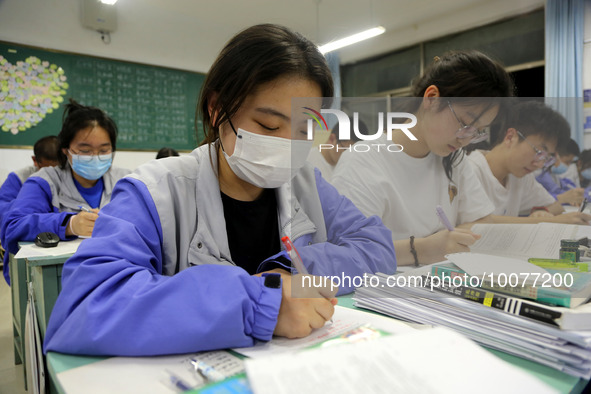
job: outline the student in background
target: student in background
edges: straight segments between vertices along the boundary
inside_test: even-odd
[[[584,191],[580,186],[578,171],[570,169],[571,167],[576,168],[576,166],[573,162],[580,152],[578,146],[574,140],[570,139],[569,143],[559,146],[555,161],[552,165],[545,168],[536,176],[537,181],[560,203],[578,206],[582,203]]]
[[[33,161],[33,165],[21,169],[10,173],[5,181],[0,188],[0,224],[2,221],[3,214],[8,211],[10,205],[17,196],[22,186],[26,179],[41,168],[46,167],[50,167],[58,165],[58,160],[59,144],[57,136],[46,136],[38,140],[34,145],[34,155],[31,157]]]
[[[206,141],[189,155],[146,163],[116,185],[112,201],[98,217],[92,238],[84,242],[73,257],[65,264],[62,279],[63,289],[52,312],[45,339],[44,350],[93,355],[124,355],[135,356],[180,353],[254,345],[256,340],[269,341],[273,334],[292,338],[305,336],[331,319],[336,301],[330,288],[307,289],[307,299],[292,297],[291,289],[299,281],[292,280],[290,263],[279,239],[289,234],[310,274],[354,277],[370,272],[394,273],[395,259],[390,232],[377,217],[367,218],[320,176],[319,172],[305,162],[311,144],[300,131],[307,125],[303,114],[291,114],[292,97],[309,97],[309,107],[320,109],[322,98],[333,96],[333,81],[325,60],[314,43],[282,26],[266,24],[247,28],[229,41],[210,69],[202,88],[198,113],[203,121]],[[352,285],[344,283],[341,292],[352,291]]]
[[[175,149],[167,147],[162,147],[158,152],[156,156],[156,159],[159,159],[174,156],[179,156],[179,154]]]
[[[339,122],[333,128],[326,142],[312,148],[307,159],[312,165],[319,169],[324,179],[331,183],[334,170],[340,157],[346,150],[350,149],[351,145],[360,140],[355,133],[351,133],[351,139],[347,140],[343,140],[339,139]],[[358,120],[358,129],[360,133],[367,134],[367,127],[362,120]],[[353,119],[350,119],[352,126],[353,124]]]
[[[441,261],[447,253],[466,251],[479,237],[466,229],[446,230],[435,213],[436,206],[440,204],[454,226],[485,219],[493,212],[494,208],[479,183],[475,182],[472,169],[463,158],[462,147],[470,143],[480,141],[487,137],[485,130],[497,116],[503,97],[513,95],[513,82],[502,66],[478,51],[459,51],[447,53],[436,59],[412,85],[412,106],[407,110],[417,116],[417,124],[411,130],[417,140],[413,141],[400,130],[393,130],[391,142],[386,134],[371,143],[398,144],[403,146],[403,152],[391,152],[373,149],[366,152],[345,152],[336,169],[332,182],[338,190],[353,201],[358,208],[367,215],[378,215],[392,231],[398,265],[416,265]]]
[[[577,161],[577,167],[579,174],[580,183],[581,187],[585,189],[584,195],[587,199],[591,199],[591,149],[588,149],[581,152]]]
[[[91,236],[99,210],[110,201],[113,188],[118,180],[130,172],[124,169],[113,168],[111,164],[116,147],[117,127],[111,118],[98,108],[83,106],[70,99],[65,109],[62,128],[58,136],[60,148],[58,155],[59,166],[43,168],[27,179],[10,209],[4,216],[2,224],[2,243],[8,252],[17,254],[19,241],[33,241],[39,232],[53,232],[63,240],[79,236]],[[4,264],[4,274],[8,281],[8,266]],[[84,207],[91,212],[84,211],[79,207]]]
[[[557,147],[567,143],[570,135],[570,126],[564,117],[541,102],[533,101],[518,101],[510,107],[505,125],[497,134],[491,136],[494,146],[490,151],[475,150],[468,155],[468,160],[489,198],[495,206],[494,215],[502,215],[493,218],[496,223],[530,223],[547,222],[585,224],[591,219],[591,215],[575,212],[565,214],[562,205],[537,182],[533,172],[537,169],[552,165]],[[524,212],[532,217],[516,217]]]

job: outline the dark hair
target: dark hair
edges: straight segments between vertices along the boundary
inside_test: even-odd
[[[495,105],[499,105],[499,113],[503,112],[503,102],[500,97],[510,97],[514,95],[514,85],[511,77],[505,70],[501,64],[481,52],[474,50],[450,51],[435,59],[425,70],[421,76],[413,80],[411,90],[413,97],[423,97],[428,87],[434,84],[438,89],[441,97],[449,97],[462,98],[461,103],[466,105],[487,103],[489,108]],[[463,150],[459,150],[443,158],[443,163],[447,176],[451,181],[453,164],[460,161],[463,156]],[[440,111],[447,107],[447,101],[441,100]]]
[[[558,151],[561,156],[571,155],[578,156],[580,155],[580,150],[579,146],[575,140],[571,138],[570,138],[568,142],[562,146],[560,150]]]
[[[544,139],[550,141],[555,141],[557,145],[557,150],[561,150],[568,142],[570,138],[570,127],[568,122],[562,115],[545,104],[542,100],[513,101],[514,104],[507,108],[507,117],[503,129],[495,137],[493,141],[493,146],[500,144],[504,140],[507,128],[513,128],[517,130],[525,137],[532,135],[539,135]]]
[[[179,156],[179,154],[175,149],[167,147],[162,147],[158,152],[156,156],[156,159],[167,158],[165,157],[175,156]]]
[[[62,120],[62,128],[58,136],[60,147],[58,154],[59,163],[61,168],[64,168],[67,162],[67,157],[62,151],[62,149],[69,149],[70,144],[78,132],[89,127],[99,126],[106,130],[109,135],[113,153],[116,149],[116,142],[118,131],[116,124],[105,112],[98,108],[89,106],[82,105],[70,98],[68,104],[66,104]]]
[[[37,161],[43,160],[54,161],[58,161],[58,155],[60,150],[59,141],[57,136],[52,135],[50,136],[46,136],[40,139],[35,143],[34,148],[34,156]]]
[[[334,88],[331,74],[325,59],[318,49],[316,45],[301,35],[282,26],[271,24],[261,24],[246,29],[234,36],[224,47],[212,66],[206,78],[201,91],[197,112],[201,114],[205,136],[201,144],[212,144],[219,136],[219,126],[232,117],[238,110],[248,96],[254,93],[259,86],[283,76],[298,76],[306,78],[317,83],[321,90],[323,97],[332,97]],[[217,117],[214,124],[209,108],[213,94],[217,94],[215,100],[215,110]],[[196,127],[198,122],[198,117],[196,117]]]
[[[368,135],[369,133],[367,125],[360,119],[358,119],[358,131],[363,135]],[[349,117],[350,121],[351,129],[350,137],[351,136],[350,140],[355,142],[360,141],[360,138],[352,131],[353,129],[353,118]],[[335,135],[337,142],[340,142],[339,135],[339,123],[338,121],[332,129],[330,133]]]

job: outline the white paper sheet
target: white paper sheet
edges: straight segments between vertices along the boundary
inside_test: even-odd
[[[262,357],[285,352],[293,352],[316,344],[346,332],[363,324],[369,324],[373,327],[390,333],[397,334],[409,332],[415,329],[405,323],[386,317],[375,314],[354,309],[336,306],[333,318],[333,323],[327,323],[323,328],[316,330],[308,337],[297,339],[291,339],[275,337],[269,342],[264,343],[260,343],[252,347],[244,348],[235,348],[233,350],[246,356],[254,358]]]
[[[513,258],[477,253],[454,253],[444,256],[450,261],[471,276],[476,276],[480,278],[484,277],[489,274],[493,273],[496,278],[500,273],[508,278],[511,274],[515,274],[520,279],[518,283],[522,283],[525,278],[525,274],[540,274],[538,275],[548,274],[547,270],[523,260]]]
[[[15,256],[16,259],[36,257],[59,256],[71,254],[75,253],[83,239],[79,238],[71,241],[60,241],[56,247],[47,248],[43,248],[38,246],[34,244],[29,244],[21,246],[19,250]]]
[[[138,393],[168,394],[178,392],[167,382],[171,373],[179,378],[192,387],[203,384],[202,379],[194,373],[187,361],[195,354],[154,357],[115,357],[58,373],[57,377],[64,391],[69,394]],[[227,376],[243,371],[243,362],[227,352],[221,351],[207,352],[207,358],[202,360],[206,361],[213,366],[224,365],[224,371]]]
[[[315,394],[346,393],[474,393],[521,393],[525,391],[539,393],[553,393],[557,391],[527,373],[499,359],[464,337],[450,330],[438,328],[427,330],[416,330],[410,333],[380,338],[372,341],[304,351],[294,354],[282,354],[259,359],[246,360],[247,375],[254,392],[258,394],[281,394],[300,393]]]

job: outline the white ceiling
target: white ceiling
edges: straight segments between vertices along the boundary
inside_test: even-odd
[[[164,1],[160,0],[142,0],[141,7],[132,6],[130,0],[118,0],[120,14],[129,10],[146,21],[151,21],[163,18],[180,21],[188,19],[199,26],[199,30],[207,34],[208,40],[197,40],[196,45],[204,52],[209,53],[219,51],[225,41],[238,31],[253,24],[268,22],[283,24],[301,33],[316,43],[321,44],[379,25],[386,27],[386,33],[365,43],[352,46],[340,51],[342,62],[347,63],[405,46],[427,39],[474,27],[543,7],[545,0],[302,0],[298,1],[288,0],[213,0],[209,1],[187,0]]]
[[[254,24],[267,22],[283,24],[301,33],[319,45],[381,24],[387,29],[385,34],[340,50],[341,63],[349,63],[410,45],[425,40],[471,28],[543,7],[545,0],[319,0],[235,0],[121,0],[117,3],[118,27],[112,35],[112,42],[108,46],[102,43],[95,32],[82,28],[79,16],[79,0],[0,0],[0,40],[94,55],[206,72],[225,42],[237,32]]]

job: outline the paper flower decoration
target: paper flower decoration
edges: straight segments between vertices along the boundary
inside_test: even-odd
[[[64,70],[60,67],[47,61],[42,61],[38,58],[33,56],[29,57],[24,61],[18,61],[15,66],[0,55],[0,128],[5,132],[10,132],[15,135],[39,123],[49,113],[58,108],[64,97],[69,86]]]

